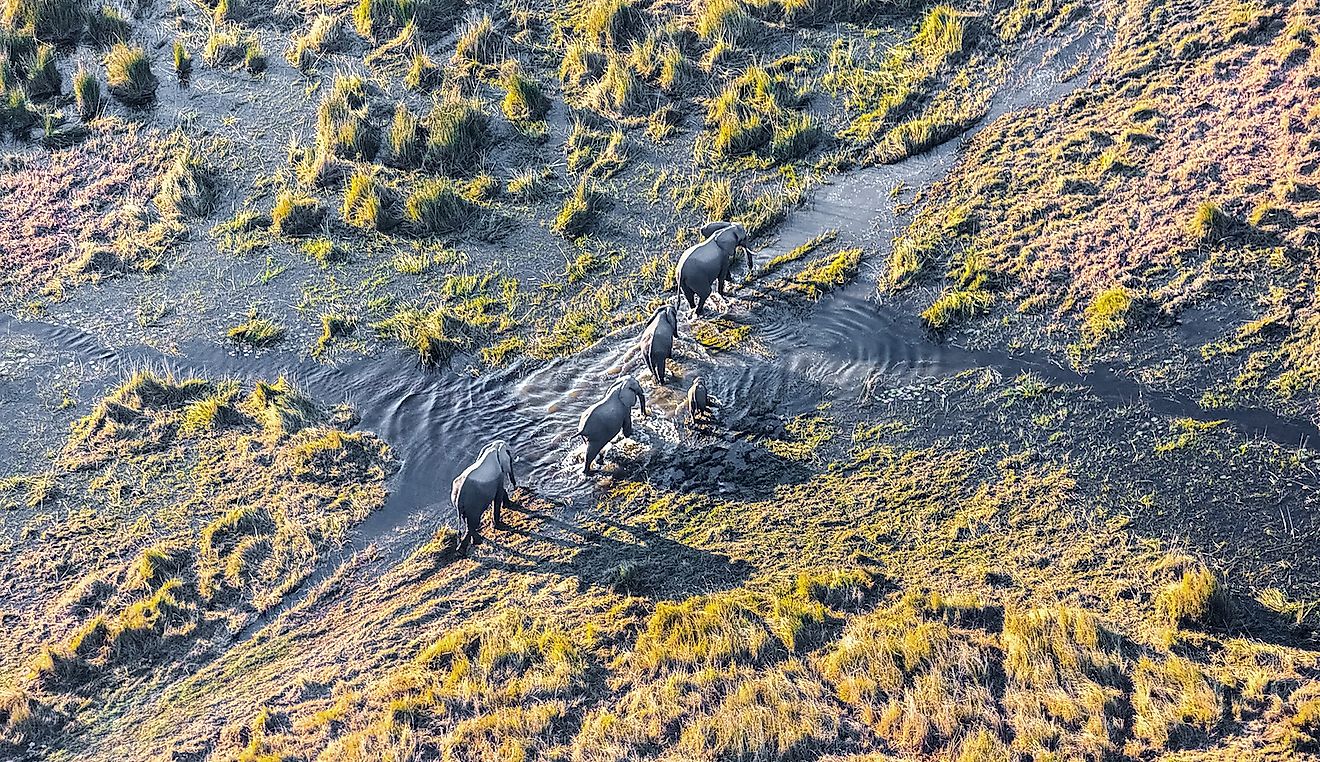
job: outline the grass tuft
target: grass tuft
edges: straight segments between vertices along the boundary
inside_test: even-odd
[[[126,104],[136,106],[143,105],[153,100],[159,83],[156,77],[151,71],[150,62],[142,48],[120,44],[114,46],[105,59],[108,88],[111,94]]]
[[[284,191],[279,195],[271,212],[271,231],[278,235],[300,236],[309,234],[320,226],[325,216],[325,208],[318,199],[292,191]]]
[[[475,222],[481,209],[465,198],[459,188],[449,178],[438,178],[424,181],[408,196],[405,206],[405,218],[418,233],[435,235],[465,231]]]
[[[158,209],[167,214],[175,216],[206,217],[213,211],[218,199],[218,185],[213,172],[204,162],[197,151],[190,145],[179,150],[174,160],[162,178],[160,188],[154,200]]]

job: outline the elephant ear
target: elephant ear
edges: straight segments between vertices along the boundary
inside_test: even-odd
[[[699,230],[700,235],[704,238],[708,238],[713,235],[723,230],[732,224],[726,221],[711,221],[703,225]]]

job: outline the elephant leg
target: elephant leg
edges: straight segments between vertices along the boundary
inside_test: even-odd
[[[509,504],[509,499],[506,491],[502,484],[497,493],[493,502],[493,525],[496,530],[506,530],[511,527],[502,520],[502,508]]]
[[[629,411],[625,416],[622,427],[622,431],[625,436],[631,438],[633,437],[633,428],[631,418],[631,412]]]
[[[681,287],[682,294],[688,303],[691,309],[698,309],[697,301],[697,295],[694,290],[693,290],[684,284]]]
[[[700,295],[697,303],[695,307],[695,311],[698,316],[704,314],[704,310],[705,304],[710,294]]]
[[[603,449],[604,443],[597,444],[589,439],[586,450],[586,457],[584,465],[584,474],[590,474],[593,472],[592,465]]]
[[[666,382],[666,357],[658,357],[656,376],[659,385],[663,386]]]

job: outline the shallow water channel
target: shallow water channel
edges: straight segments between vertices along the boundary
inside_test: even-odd
[[[448,499],[450,482],[488,440],[508,440],[516,455],[519,480],[558,505],[589,496],[594,482],[581,475],[581,446],[573,436],[580,413],[597,399],[620,371],[645,376],[633,349],[640,326],[616,332],[580,354],[539,365],[524,362],[481,374],[419,368],[414,357],[391,351],[330,366],[280,350],[238,355],[215,343],[198,341],[182,347],[178,357],[143,347],[112,351],[81,330],[0,315],[0,333],[27,334],[44,346],[125,370],[146,367],[209,378],[272,379],[284,375],[320,403],[348,402],[361,417],[360,429],[375,432],[391,445],[401,462],[385,507],[364,521],[347,551],[415,534],[401,530],[453,521]],[[702,375],[728,411],[771,410],[783,417],[814,409],[825,395],[855,400],[879,377],[890,387],[985,367],[1009,376],[1031,371],[1050,383],[1083,386],[1104,399],[1122,403],[1140,397],[1158,414],[1227,421],[1236,429],[1292,447],[1320,441],[1320,432],[1310,422],[1286,420],[1262,410],[1202,410],[1193,400],[1153,393],[1121,373],[1104,367],[1081,374],[1038,356],[969,350],[931,339],[914,315],[887,307],[875,296],[875,268],[887,258],[889,241],[899,231],[889,190],[902,181],[908,187],[924,186],[944,175],[956,160],[961,140],[956,140],[896,165],[856,171],[819,190],[807,207],[794,213],[759,254],[763,260],[831,228],[839,231],[839,245],[866,247],[865,272],[855,282],[808,307],[786,307],[772,303],[747,308],[735,290],[730,316],[753,325],[754,347],[712,356],[691,338],[692,316],[681,316],[677,369],[682,376]],[[1065,83],[1058,73],[1101,58],[1102,39],[1087,34],[1043,61],[1034,61],[998,93],[981,126],[1013,110],[1047,104],[1085,83],[1085,73]],[[665,447],[682,436],[675,409],[683,395],[677,382],[658,390],[645,378],[651,416],[637,417],[639,446]]]

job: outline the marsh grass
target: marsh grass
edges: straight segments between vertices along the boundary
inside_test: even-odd
[[[255,314],[250,314],[247,320],[228,329],[226,335],[232,341],[254,347],[269,347],[283,339],[286,332],[282,326],[270,319],[259,317]]]
[[[30,35],[41,41],[56,44],[75,43],[83,33],[88,17],[87,3],[82,0],[6,0],[0,8],[0,20],[6,28]]]
[[[418,118],[414,115],[405,102],[401,101],[396,104],[390,126],[386,136],[382,162],[388,166],[399,168],[414,168],[420,166],[423,159],[425,146],[425,133]]]
[[[108,49],[117,44],[127,43],[131,34],[131,25],[117,9],[109,5],[103,5],[87,15],[86,24],[86,36],[94,46],[100,49]]]
[[[544,119],[551,106],[551,101],[545,94],[539,82],[523,74],[516,68],[510,68],[504,77],[501,84],[506,91],[501,103],[502,112],[509,120],[515,122],[535,122]]]
[[[344,49],[348,41],[347,32],[341,17],[322,13],[315,16],[306,31],[300,34],[292,34],[285,56],[289,63],[302,71],[307,72],[323,60],[327,55]]]
[[[785,265],[796,262],[824,245],[831,243],[837,239],[837,230],[827,230],[809,239],[802,244],[787,252],[774,256],[762,267],[761,274],[766,275],[773,273]],[[711,219],[722,219],[727,218],[712,214]]]
[[[1156,572],[1173,573],[1177,578],[1160,590],[1154,601],[1156,614],[1163,621],[1172,626],[1222,626],[1229,623],[1232,611],[1231,601],[1216,575],[1203,564],[1179,558],[1172,558],[1164,561],[1156,568]]]
[[[458,351],[468,346],[469,340],[458,332],[460,322],[442,308],[426,310],[411,308],[406,308],[381,321],[372,324],[372,328],[380,335],[395,340],[414,352],[423,365],[432,366],[444,364]]]
[[[142,48],[119,44],[114,46],[106,56],[107,85],[111,94],[128,105],[141,106],[154,100],[159,83],[156,77],[151,70],[150,62]]]
[[[80,67],[75,74],[73,81],[73,93],[75,100],[75,105],[80,118],[85,122],[90,122],[99,117],[104,107],[103,98],[100,83],[90,71]]]
[[[398,198],[380,181],[378,173],[366,170],[360,170],[351,177],[345,190],[341,212],[343,220],[348,224],[362,229],[379,230],[390,230],[399,223]]]
[[[505,191],[508,196],[522,202],[533,202],[541,200],[547,197],[553,189],[555,176],[553,170],[548,167],[528,167],[521,170],[507,181]]]
[[[587,233],[595,223],[603,208],[604,201],[591,179],[583,179],[577,185],[572,195],[564,202],[551,226],[551,231],[570,239],[578,238]]]
[[[271,231],[277,235],[301,236],[310,234],[320,226],[326,214],[325,206],[316,198],[290,190],[280,193],[271,211]]]
[[[321,153],[348,159],[373,160],[380,146],[379,129],[370,122],[366,82],[359,76],[337,76],[330,90],[319,105],[317,115],[317,145]]]
[[[791,291],[802,294],[811,299],[816,299],[831,290],[845,284],[855,276],[861,263],[863,252],[862,248],[845,248],[832,255],[819,258],[811,262],[786,282],[786,287]]]
[[[191,145],[186,145],[179,150],[162,178],[154,203],[164,213],[178,217],[183,216],[205,218],[214,210],[219,194],[218,183],[213,170],[202,159],[200,153]]]
[[[423,181],[408,197],[405,204],[404,217],[418,233],[436,235],[466,231],[476,222],[481,212],[480,208],[464,198],[462,191],[449,178],[438,178]]]
[[[819,135],[811,115],[799,110],[805,102],[804,96],[785,74],[762,67],[750,67],[726,86],[710,103],[705,120],[714,132],[709,137],[710,148],[717,157],[730,158],[755,154],[771,162],[778,163],[793,161],[805,157],[816,145]]]
[[[29,68],[26,85],[26,92],[29,97],[35,100],[45,100],[60,95],[63,83],[62,76],[57,66],[55,50],[53,46],[43,44],[38,47],[37,52]]]
[[[477,166],[490,137],[489,119],[477,102],[453,97],[437,102],[423,122],[426,129],[426,144],[424,158],[425,164],[447,174],[462,175],[472,172]]]
[[[182,82],[186,82],[191,75],[192,69],[192,55],[181,40],[177,40],[173,43],[172,50],[172,55],[173,67],[177,78]]]

